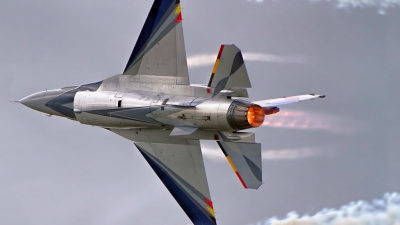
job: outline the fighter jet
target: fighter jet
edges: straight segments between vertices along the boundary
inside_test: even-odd
[[[280,112],[278,106],[308,100],[326,97],[322,95],[310,94],[251,102],[244,99],[249,97],[247,90],[251,85],[241,51],[237,46],[231,44],[221,45],[208,84],[202,85],[190,85],[182,25],[181,5],[179,0],[155,0],[152,6],[123,73],[108,78],[99,82],[39,92],[17,101],[28,107],[46,114],[64,117],[82,124],[104,128],[133,142],[137,148],[193,223],[197,225],[215,225],[216,221],[213,204],[208,186],[201,148],[200,140],[215,140],[218,144],[241,184],[246,189],[258,189],[262,183],[261,144],[255,142],[255,134],[244,130],[261,126],[265,117]]]

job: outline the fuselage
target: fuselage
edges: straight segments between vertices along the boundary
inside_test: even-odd
[[[166,82],[162,83],[151,82],[151,79],[161,79],[158,77],[148,76],[131,76],[117,75],[100,82],[36,93],[20,100],[20,102],[32,108],[50,115],[56,115],[79,121],[79,123],[106,128],[147,128],[172,129],[176,127],[191,127],[208,130],[241,130],[260,126],[264,119],[264,112],[259,106],[243,100],[235,100],[230,97],[234,96],[243,95],[242,90],[228,92],[217,97],[212,97],[212,91],[210,87],[199,85],[194,86],[188,85],[176,85],[169,82],[169,77],[162,78]],[[126,82],[128,78],[132,82]]]

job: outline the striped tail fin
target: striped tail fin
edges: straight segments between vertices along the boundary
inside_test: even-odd
[[[241,50],[234,45],[221,45],[208,85],[209,88],[214,88],[213,97],[219,93],[224,89],[245,88],[250,88],[251,84],[248,75],[241,51]]]
[[[246,189],[258,189],[262,184],[262,178],[261,147],[260,143],[229,142],[221,141],[217,141],[217,142],[235,173],[242,184]]]

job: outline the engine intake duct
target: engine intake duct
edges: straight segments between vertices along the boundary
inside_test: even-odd
[[[246,101],[240,100],[233,101],[228,110],[227,116],[227,120],[229,124],[233,129],[238,130],[253,128],[261,126],[264,121],[265,113],[263,108],[258,105]]]

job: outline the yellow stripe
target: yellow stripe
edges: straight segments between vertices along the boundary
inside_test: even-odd
[[[233,163],[232,162],[229,156],[226,156],[226,157],[228,161],[235,173],[237,172],[237,170]]]
[[[217,59],[214,66],[212,73],[215,73],[217,69],[219,63],[219,59]]]
[[[215,216],[214,210],[210,207],[207,206],[206,208],[210,213],[214,218]]]
[[[174,13],[175,14],[177,14],[181,12],[181,8],[180,4],[179,4]]]

